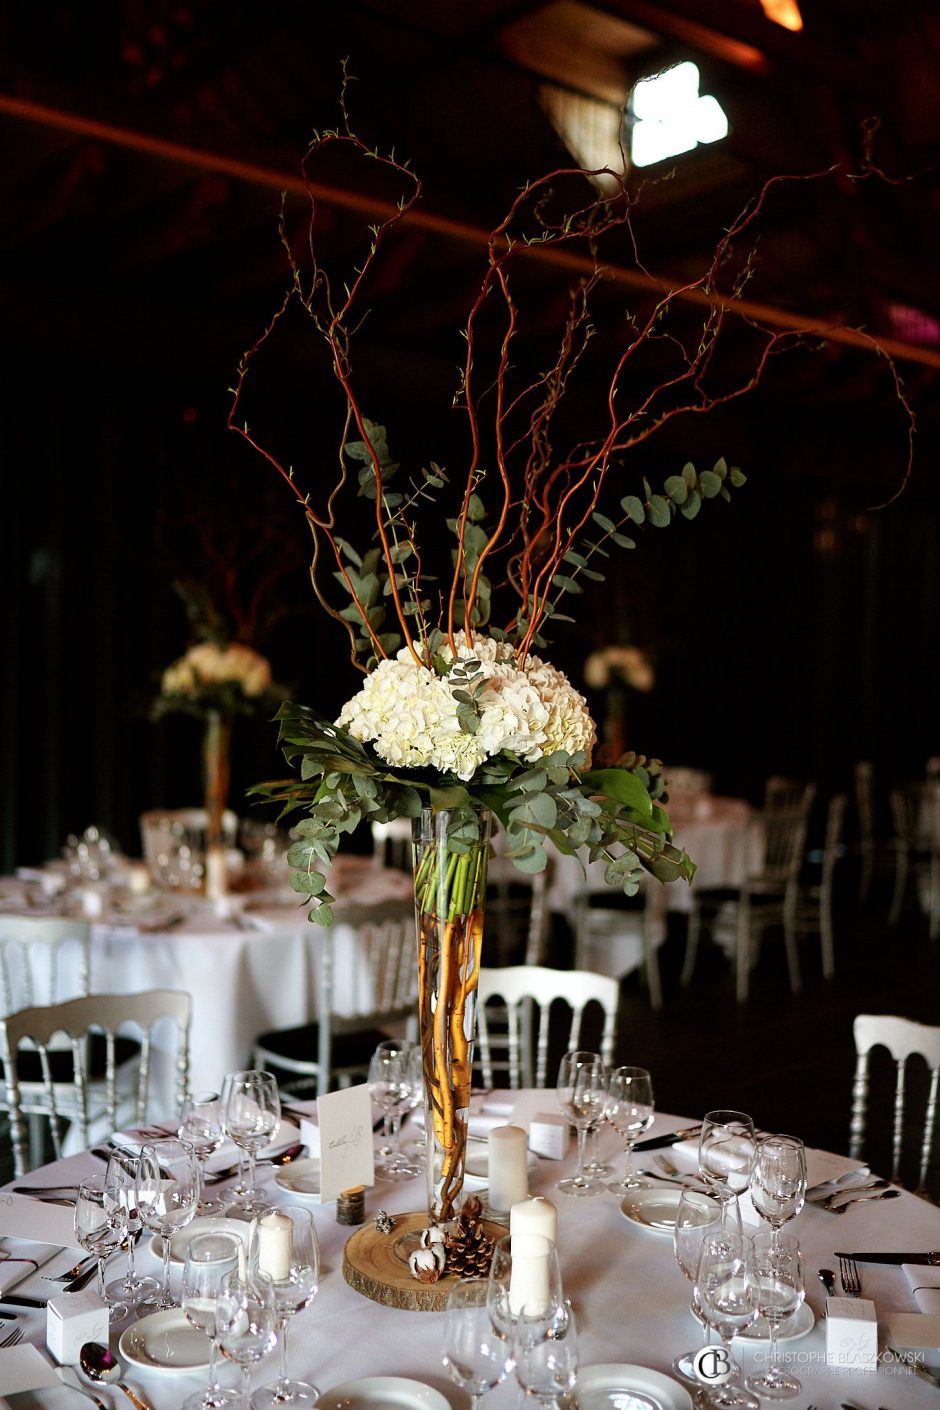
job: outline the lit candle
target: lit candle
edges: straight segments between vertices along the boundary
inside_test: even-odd
[[[527,1134],[524,1129],[511,1125],[495,1127],[490,1133],[488,1141],[488,1205],[495,1211],[508,1211],[516,1204],[526,1199],[528,1193]]]
[[[271,1212],[262,1218],[258,1226],[258,1270],[266,1274],[276,1283],[285,1281],[289,1278],[292,1247],[292,1221],[288,1215],[278,1212]]]
[[[510,1234],[536,1234],[547,1238],[554,1244],[557,1240],[557,1209],[549,1200],[542,1196],[537,1196],[512,1205],[510,1209]]]

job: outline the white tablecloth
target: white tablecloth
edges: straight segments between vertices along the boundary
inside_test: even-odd
[[[556,1180],[573,1167],[573,1154],[560,1164],[542,1159],[531,1173],[530,1188],[553,1199],[559,1209],[559,1247],[565,1288],[577,1315],[581,1365],[633,1362],[668,1374],[672,1358],[703,1341],[688,1311],[690,1288],[674,1261],[671,1239],[625,1221],[614,1195],[574,1200],[552,1192]],[[436,1386],[454,1407],[465,1407],[467,1398],[450,1384],[441,1363],[442,1314],[404,1312],[379,1306],[354,1292],[342,1277],[342,1249],[350,1230],[336,1223],[334,1206],[314,1207],[323,1263],[321,1286],[316,1302],[296,1317],[290,1341],[290,1372],[310,1378],[324,1390],[353,1378],[375,1375],[409,1376]],[[819,1319],[826,1295],[815,1274],[819,1266],[838,1267],[834,1249],[930,1249],[940,1247],[940,1209],[905,1193],[901,1198],[880,1204],[862,1203],[839,1217],[809,1205],[787,1229],[799,1238],[805,1254],[808,1303]],[[940,1398],[928,1384],[897,1365],[874,1372],[837,1371],[826,1368],[824,1325],[819,1321],[806,1338],[781,1344],[792,1370],[803,1380],[804,1392],[792,1405],[835,1410],[845,1401],[872,1409],[924,1410]],[[890,1311],[917,1311],[901,1268],[860,1264],[863,1293],[876,1301],[880,1320]],[[205,1384],[201,1374],[170,1375],[130,1368],[129,1381],[146,1392],[155,1410],[176,1410],[184,1396]],[[383,1206],[393,1213],[422,1208],[421,1180],[367,1190],[367,1217]],[[552,1091],[520,1093],[515,1118],[523,1125],[536,1111],[553,1109]],[[35,1182],[70,1179],[92,1160],[85,1154],[44,1169]],[[74,1393],[59,1389],[23,1399],[22,1404],[73,1410]],[[496,1389],[485,1403],[485,1410],[505,1410],[518,1404],[518,1389],[510,1382]],[[765,1345],[735,1342],[745,1372],[750,1372],[766,1353]],[[601,1134],[601,1153],[615,1159],[620,1155],[612,1132]],[[269,1360],[254,1375],[255,1386],[273,1378],[276,1366]],[[678,1118],[660,1115],[652,1133],[686,1124]],[[29,1314],[24,1323],[41,1342],[41,1314]],[[29,1292],[51,1286],[31,1279],[20,1291]],[[140,1265],[156,1266],[142,1241]],[[234,1369],[222,1369],[223,1380],[235,1383]],[[286,1199],[272,1183],[274,1204]],[[172,1273],[174,1291],[179,1285],[179,1268]]]

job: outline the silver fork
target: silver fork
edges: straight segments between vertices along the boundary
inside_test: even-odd
[[[69,1282],[81,1275],[98,1262],[95,1254],[80,1260],[65,1272],[59,1275],[40,1275],[43,1280],[59,1282]]]
[[[857,1264],[854,1259],[839,1256],[840,1276],[844,1294],[849,1297],[857,1298],[861,1296],[861,1287]]]
[[[667,1157],[657,1153],[653,1158],[654,1163],[662,1170],[667,1177],[686,1183],[691,1182],[697,1186],[702,1183],[697,1176],[689,1172],[680,1171]]]

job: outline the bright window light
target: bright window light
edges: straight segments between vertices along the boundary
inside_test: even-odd
[[[728,132],[727,118],[717,99],[708,95],[700,95],[698,66],[687,61],[637,83],[631,96],[630,107],[632,117],[631,156],[635,166],[646,166],[693,149],[700,143],[710,143],[724,138]]]

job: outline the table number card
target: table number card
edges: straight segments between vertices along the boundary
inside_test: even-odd
[[[321,1202],[325,1203],[336,1199],[341,1191],[355,1185],[373,1185],[375,1181],[372,1129],[372,1103],[368,1085],[363,1084],[327,1094],[317,1099],[318,1121],[320,1137],[320,1180]]]

